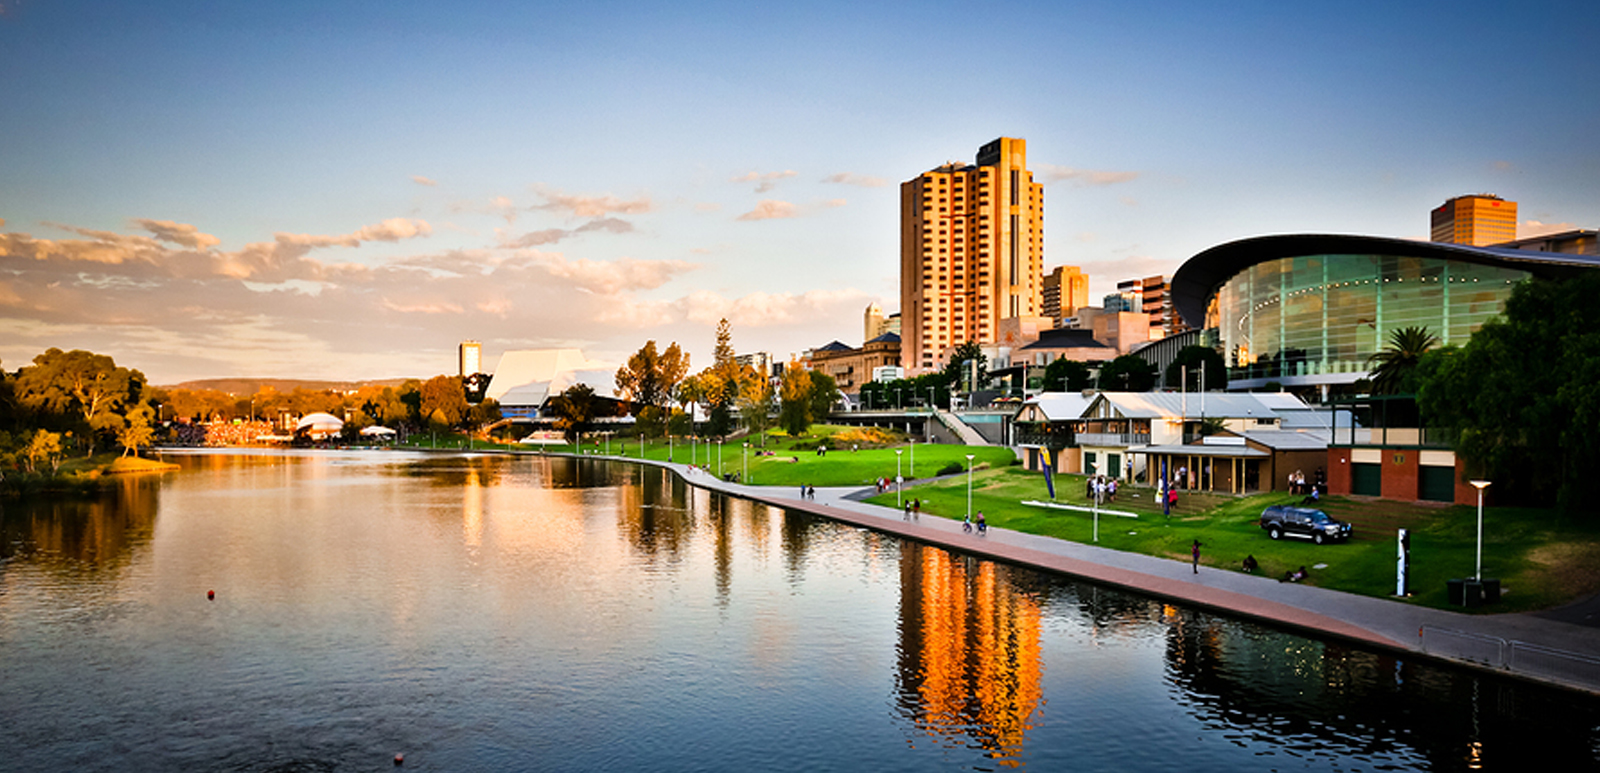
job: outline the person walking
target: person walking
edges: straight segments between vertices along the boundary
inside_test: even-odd
[[[976,521],[978,534],[985,535],[987,528],[986,519],[981,510],[977,512]]]
[[[1195,539],[1192,544],[1191,549],[1193,574],[1198,574],[1198,562],[1200,557],[1201,545],[1198,539]]]

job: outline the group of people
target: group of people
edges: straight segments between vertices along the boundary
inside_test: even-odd
[[[1086,480],[1086,499],[1102,503],[1114,501],[1119,484],[1117,479],[1107,477],[1103,475],[1096,475]]]
[[[881,494],[890,490],[893,481],[886,477],[879,477],[876,481],[876,493]]]
[[[914,518],[920,519],[921,502],[920,499],[909,500],[904,503],[904,517],[907,521]]]
[[[981,510],[976,512],[976,517],[969,513],[963,519],[963,531],[968,533],[972,532],[975,525],[978,535],[985,535],[987,530],[986,518]]]
[[[806,484],[802,484],[800,488],[800,495],[803,500],[814,501],[815,497],[815,488]]]
[[[1156,495],[1162,506],[1164,515],[1170,516],[1171,510],[1178,505],[1178,490],[1182,484],[1175,485],[1171,484],[1163,477],[1157,480]],[[1181,467],[1179,473],[1183,472]]]
[[[1287,570],[1279,582],[1301,582],[1309,577],[1307,568],[1303,565],[1296,570]],[[1252,554],[1246,556],[1242,563],[1242,570],[1246,573],[1256,573],[1259,569],[1259,563]],[[1196,541],[1194,549],[1197,563],[1198,557],[1198,541]]]
[[[1288,475],[1288,481],[1289,493],[1294,494],[1316,496],[1326,485],[1326,477],[1323,468],[1319,467],[1316,471],[1314,481],[1309,484],[1303,471],[1298,469]]]

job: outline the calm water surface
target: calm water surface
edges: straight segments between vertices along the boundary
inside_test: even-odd
[[[547,458],[312,452],[180,457],[184,472],[123,482],[115,494],[93,501],[0,504],[0,770],[350,771],[388,769],[401,752],[408,770],[1294,770],[1600,769],[1600,701],[1331,644],[688,488],[660,470]]]

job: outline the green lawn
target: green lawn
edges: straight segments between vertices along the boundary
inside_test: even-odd
[[[1310,584],[1375,597],[1391,597],[1395,589],[1397,527],[1412,529],[1412,599],[1417,604],[1447,608],[1445,580],[1473,574],[1476,543],[1476,509],[1468,506],[1435,506],[1330,497],[1320,505],[1326,512],[1355,524],[1355,538],[1346,544],[1317,545],[1299,540],[1272,541],[1258,526],[1259,513],[1266,505],[1297,502],[1298,496],[1267,494],[1240,498],[1206,495],[1186,495],[1171,517],[1163,516],[1146,488],[1125,489],[1108,509],[1136,511],[1138,518],[1102,515],[1099,520],[1099,546],[1187,561],[1192,540],[1202,541],[1202,564],[1237,569],[1246,555],[1254,555],[1267,577],[1304,565],[1310,570]],[[1600,524],[1557,519],[1550,511],[1489,507],[1485,517],[1484,576],[1501,578],[1505,594],[1501,604],[1484,611],[1521,611],[1550,608],[1600,592]],[[991,525],[1085,543],[1093,541],[1094,521],[1092,514],[1021,505],[1022,500],[1048,500],[1043,477],[1017,468],[978,471],[973,477],[972,507],[983,511]],[[965,477],[909,488],[905,496],[922,499],[924,512],[958,519],[967,511]],[[1082,476],[1057,476],[1057,502],[1086,505]],[[892,493],[867,500],[892,507],[896,496]]]

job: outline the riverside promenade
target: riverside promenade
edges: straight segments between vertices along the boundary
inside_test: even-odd
[[[982,536],[964,531],[959,520],[925,514],[908,521],[901,510],[864,503],[858,499],[875,493],[872,488],[816,488],[814,500],[803,500],[797,487],[768,487],[727,482],[688,465],[613,456],[592,458],[648,464],[672,470],[692,486],[844,522],[928,544],[1039,569],[1372,648],[1434,659],[1488,672],[1600,695],[1600,629],[1552,619],[1534,613],[1470,614],[1420,607],[1398,599],[1379,599],[1293,583],[1227,569],[1201,566],[1197,575],[1187,562],[1113,550],[992,527]]]

